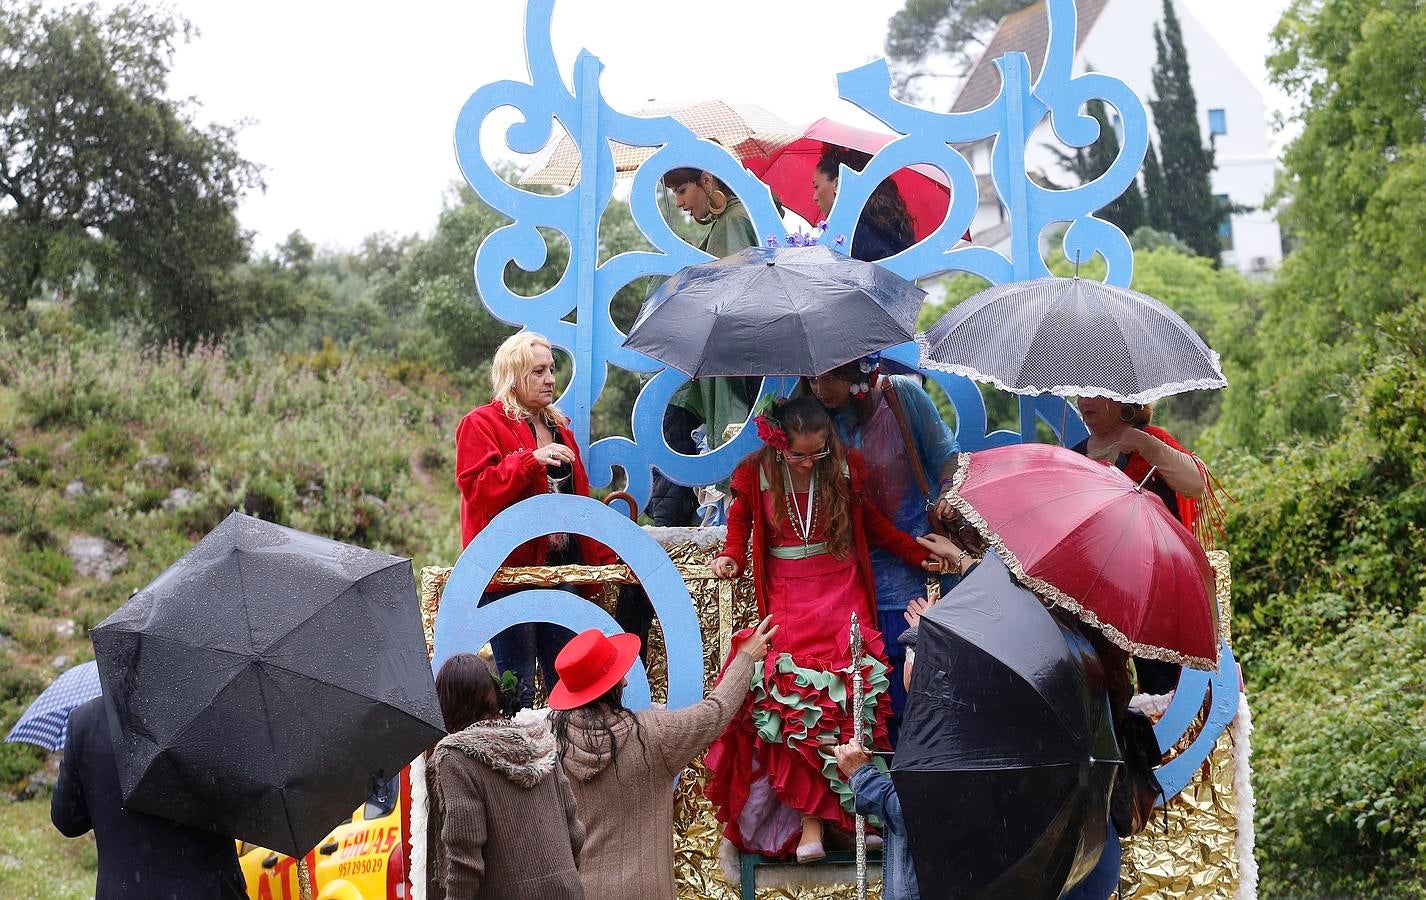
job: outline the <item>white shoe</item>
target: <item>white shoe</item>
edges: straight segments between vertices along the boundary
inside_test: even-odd
[[[816,841],[798,845],[796,852],[796,859],[799,864],[806,864],[824,859],[826,855],[822,841]]]

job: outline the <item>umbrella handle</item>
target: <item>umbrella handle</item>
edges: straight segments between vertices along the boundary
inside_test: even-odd
[[[310,870],[306,855],[304,855],[297,860],[297,870],[299,890],[299,895],[302,900],[312,900],[313,896],[313,888]]]
[[[612,506],[615,501],[625,501],[629,514],[631,520],[637,523],[639,512],[638,502],[630,493],[621,490],[611,491],[602,501],[607,505]]]

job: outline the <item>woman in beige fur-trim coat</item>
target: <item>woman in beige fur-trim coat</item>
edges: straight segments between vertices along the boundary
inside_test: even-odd
[[[437,801],[441,811],[439,836],[432,834],[431,846],[437,856],[434,870],[443,882],[448,899],[497,898],[504,900],[585,900],[577,865],[586,834],[577,817],[574,795],[558,760],[556,744],[545,717],[526,710],[512,721],[500,717],[497,705],[474,722],[441,740],[432,755]],[[493,679],[482,663],[473,676]]]

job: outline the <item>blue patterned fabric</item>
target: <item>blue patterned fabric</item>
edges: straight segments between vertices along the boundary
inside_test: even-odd
[[[25,712],[6,737],[5,742],[26,742],[54,751],[64,748],[67,722],[71,710],[102,694],[96,662],[91,661],[70,668],[41,693]]]

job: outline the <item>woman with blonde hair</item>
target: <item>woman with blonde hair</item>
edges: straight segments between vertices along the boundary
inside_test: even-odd
[[[493,400],[468,412],[456,428],[456,482],[461,494],[462,547],[466,545],[503,510],[529,497],[554,492],[589,496],[589,481],[566,416],[554,406],[555,366],[551,343],[535,332],[520,332],[507,339],[496,351],[491,370]],[[572,634],[562,627],[545,623],[513,626],[491,640],[498,668],[514,672],[519,679],[521,707],[534,704],[534,670],[538,662],[546,691],[558,681],[553,660]],[[583,537],[554,533],[532,540],[515,549],[503,563],[507,566],[613,563],[615,557],[602,545]],[[479,602],[483,606],[513,592],[491,583]]]

